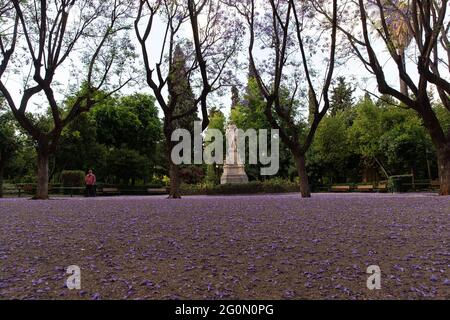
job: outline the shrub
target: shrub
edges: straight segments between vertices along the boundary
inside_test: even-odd
[[[183,195],[201,195],[208,194],[209,190],[213,188],[214,186],[213,184],[209,183],[189,184],[182,183],[180,186],[180,193]]]
[[[270,179],[272,180],[260,181],[254,181],[244,184],[234,184],[214,185],[213,183],[189,184],[180,184],[180,191],[182,195],[220,195],[243,194],[272,193],[278,193],[297,192],[299,191],[299,187],[297,183],[281,179]]]
[[[275,193],[294,192],[298,192],[299,190],[299,180],[297,179],[293,183],[292,181],[279,178],[276,178],[272,179],[266,180],[262,182],[263,186],[263,191],[266,193]]]
[[[83,171],[79,170],[63,170],[61,174],[61,178],[62,186],[65,187],[80,187],[84,186],[84,181],[85,175]]]
[[[228,184],[218,185],[209,190],[208,190],[207,194],[213,195],[217,195],[222,194],[222,195],[233,194],[250,194],[263,193],[264,189],[263,187],[263,183],[258,181],[254,181],[244,184]]]
[[[168,176],[164,175],[162,179],[162,181],[165,186],[169,186],[170,182],[170,178]]]
[[[393,192],[406,192],[412,189],[412,182],[413,176],[411,175],[395,175],[397,176],[393,176],[389,177],[388,184],[388,188]]]
[[[179,176],[181,180],[185,183],[190,184],[195,184],[199,183],[203,180],[204,176],[203,170],[201,167],[193,165],[188,165],[190,166],[185,166],[180,168],[179,172]]]

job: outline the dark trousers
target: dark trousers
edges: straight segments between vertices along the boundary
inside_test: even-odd
[[[86,196],[89,197],[94,197],[96,196],[95,187],[94,185],[86,185]]]

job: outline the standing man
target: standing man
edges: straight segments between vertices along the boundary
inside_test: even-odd
[[[86,189],[87,197],[95,197],[95,192],[96,176],[94,175],[92,170],[89,170],[88,173],[85,178]]]

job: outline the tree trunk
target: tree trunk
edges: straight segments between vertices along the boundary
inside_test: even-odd
[[[49,151],[45,148],[39,147],[37,150],[38,157],[37,174],[37,187],[36,194],[32,199],[49,199],[48,193],[49,175],[49,167],[48,169],[49,161]]]
[[[450,139],[445,134],[432,108],[431,103],[426,95],[425,98],[417,101],[416,109],[423,121],[423,123],[430,135],[437,152],[438,172],[440,184],[440,195],[450,195]]]
[[[301,154],[300,155],[294,156],[298,173],[300,181],[300,191],[301,195],[303,198],[307,198],[311,197],[311,193],[309,183],[306,167],[305,155]]]
[[[171,153],[173,146],[173,144],[171,140],[171,130],[167,130],[168,134],[166,134],[167,152],[167,160],[169,164],[169,173],[170,181],[169,190],[169,194],[168,198],[171,199],[177,199],[181,198],[180,192],[179,189],[180,182],[179,175],[179,169],[178,165],[174,164],[171,158]]]
[[[450,195],[450,142],[445,145],[439,147],[437,152],[438,158],[438,168],[440,184],[440,195]]]
[[[179,187],[180,183],[179,178],[179,170],[178,165],[174,164],[170,159],[170,185],[169,198],[177,199],[181,198]]]
[[[400,83],[400,91],[403,95],[408,96],[408,88],[406,82],[404,81],[401,78],[399,79]],[[403,66],[406,71],[406,57],[405,50],[404,48],[400,48],[399,50],[398,48],[398,53],[401,57]]]
[[[0,198],[4,197],[3,196],[3,178],[4,170],[4,166],[1,162],[0,160]]]

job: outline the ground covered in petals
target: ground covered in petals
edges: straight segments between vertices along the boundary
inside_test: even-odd
[[[450,198],[424,194],[393,195],[373,194],[316,194],[310,199],[302,199],[296,194],[275,195],[186,197],[180,200],[169,200],[162,197],[127,197],[58,199],[47,201],[16,199],[0,200],[0,299],[273,299],[397,299],[450,298]],[[81,290],[69,290],[64,283],[68,276],[65,271],[70,264],[81,267]],[[367,268],[370,264],[381,267],[381,290],[367,290]]]

